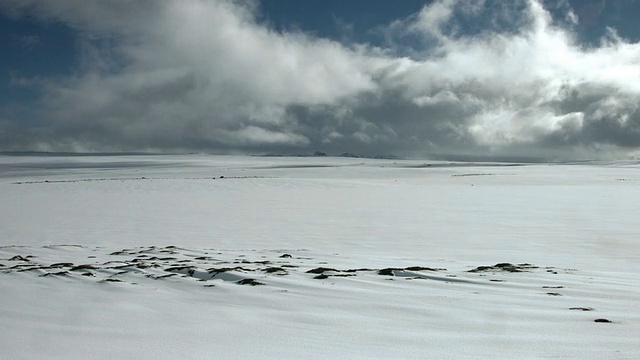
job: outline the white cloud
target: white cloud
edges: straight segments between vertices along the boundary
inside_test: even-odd
[[[296,134],[273,131],[262,128],[256,126],[250,125],[235,131],[224,131],[218,139],[220,142],[234,145],[238,144],[247,145],[279,144],[282,145],[306,145],[310,142],[306,137]]]
[[[46,80],[38,114],[44,126],[36,130],[23,129],[7,146],[101,149],[191,149],[269,151],[332,149],[336,152],[391,153],[422,155],[432,153],[512,155],[521,154],[546,156],[551,152],[573,156],[594,148],[633,151],[640,145],[640,114],[635,100],[640,93],[640,45],[621,39],[613,30],[598,48],[587,48],[578,43],[572,29],[555,22],[539,1],[525,0],[518,3],[436,0],[413,16],[391,23],[387,33],[397,37],[392,43],[402,43],[408,34],[418,38],[411,57],[396,56],[395,48],[382,49],[360,44],[351,46],[301,33],[277,32],[256,21],[252,2],[190,0],[186,1],[88,1],[81,7],[74,1],[11,0],[0,6],[15,15],[26,12],[67,24],[78,31],[83,41],[83,66],[72,78]],[[459,21],[488,15],[488,31],[466,34]],[[575,24],[576,16],[569,8],[563,16]],[[500,29],[501,23],[508,23],[512,28]]]

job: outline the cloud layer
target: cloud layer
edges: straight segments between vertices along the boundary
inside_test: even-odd
[[[634,154],[640,145],[640,45],[620,38],[613,28],[597,47],[586,47],[577,42],[575,30],[581,19],[567,5],[562,19],[554,19],[540,1],[435,1],[413,16],[386,25],[383,30],[388,38],[388,47],[343,43],[302,33],[278,33],[257,20],[260,7],[255,2],[190,0],[186,1],[90,1],[80,8],[75,1],[6,0],[0,7],[14,16],[34,15],[43,21],[61,21],[77,31],[81,40],[81,60],[74,76],[25,82],[41,88],[42,94],[26,122],[5,111],[0,116],[0,144],[7,150],[102,151],[138,150],[306,153],[316,150],[337,153],[349,151],[369,155],[393,153],[408,156],[432,155],[551,158],[596,158]],[[483,26],[468,27],[475,22]]]

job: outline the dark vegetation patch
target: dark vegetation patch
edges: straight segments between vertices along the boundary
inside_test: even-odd
[[[242,285],[249,285],[253,286],[262,285],[266,285],[263,283],[259,282],[254,279],[250,278],[246,278],[248,279],[244,279],[237,281],[237,284]]]

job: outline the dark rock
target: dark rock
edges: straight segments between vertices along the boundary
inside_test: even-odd
[[[97,268],[92,265],[88,264],[82,264],[84,265],[79,265],[71,268],[70,270],[72,271],[83,270],[96,270]]]
[[[111,255],[130,255],[130,253],[126,250],[120,250],[122,251],[118,251],[108,254]]]
[[[8,268],[6,269],[13,270],[22,269],[24,268],[31,267],[35,266],[32,264],[18,264],[20,265],[15,265]],[[43,267],[43,269],[48,269],[47,267]]]
[[[601,318],[597,319],[595,319],[594,322],[601,323],[612,323],[612,321],[607,319]]]
[[[590,307],[571,307],[573,308],[569,308],[569,310],[573,310],[586,311],[593,311],[594,309]]]
[[[394,270],[398,270],[397,269],[391,268],[384,268],[386,269],[381,269],[378,271],[378,275],[389,276],[395,276]]]
[[[405,270],[412,271],[437,271],[437,270],[432,268],[419,266],[411,266],[413,267],[409,267],[405,268]]]
[[[270,267],[263,270],[267,273],[271,273],[284,272],[286,276],[287,272],[284,268],[278,267]]]
[[[29,262],[30,260],[26,258],[19,255],[17,255],[7,260],[10,261],[22,261]]]
[[[50,265],[50,268],[56,268],[67,267],[71,267],[75,264],[71,263],[55,263]]]
[[[467,271],[472,273],[492,271],[518,272],[522,272],[527,269],[535,269],[539,267],[529,264],[525,263],[516,265],[509,263],[499,263],[493,266],[480,266],[474,269]]]
[[[281,258],[292,258],[292,255],[288,254],[284,254],[279,257]]]
[[[187,272],[195,270],[193,266],[177,266],[175,267],[166,268],[165,271],[170,272],[182,272],[186,270]]]
[[[20,267],[19,270],[16,271],[18,272],[24,272],[36,270],[43,270],[50,269],[47,267],[42,267],[37,266],[33,267],[24,268],[26,267]],[[10,268],[11,269],[18,269],[18,267],[14,267]]]
[[[173,273],[174,274],[160,275],[158,276],[150,274],[146,275],[146,277],[156,280],[161,279],[177,276],[178,276],[177,274]]]
[[[41,277],[56,276],[65,276],[69,274],[67,271],[60,271],[62,272],[48,273],[45,274],[39,276]]]
[[[237,284],[242,285],[248,285],[255,286],[260,285],[264,285],[266,284],[256,281],[255,279],[247,278],[248,279],[243,279],[238,281]]]
[[[373,271],[373,269],[365,268],[359,268],[355,269],[351,269],[345,270],[343,271],[347,273],[352,273],[360,271]]]
[[[211,274],[212,273],[221,273],[229,271],[254,271],[254,270],[241,267],[237,266],[239,267],[232,267],[234,268],[229,267],[217,268],[211,268],[207,269],[207,272]]]
[[[315,276],[314,279],[326,279],[330,276],[323,274],[322,274]]]
[[[495,269],[491,266],[480,266],[468,271],[469,272],[475,273],[476,272],[481,272],[494,270]]]
[[[340,271],[333,268],[329,268],[319,267],[318,268],[312,269],[307,271],[306,273],[319,274],[321,274],[327,271],[339,272]]]

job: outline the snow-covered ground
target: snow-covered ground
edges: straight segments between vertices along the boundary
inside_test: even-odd
[[[274,158],[194,155],[186,156],[0,156],[0,359],[115,359],[360,358],[472,359],[483,358],[640,359],[640,282],[640,224],[637,213],[640,196],[640,165],[630,162],[511,166],[504,164],[469,164],[444,162],[329,158]]]

